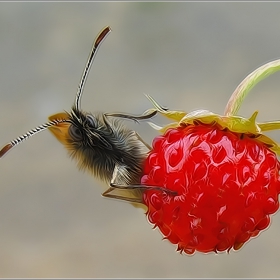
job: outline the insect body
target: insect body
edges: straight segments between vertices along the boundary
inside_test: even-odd
[[[84,112],[80,109],[80,105],[81,97],[86,79],[93,60],[99,45],[110,31],[110,27],[105,27],[96,38],[91,52],[85,67],[78,89],[75,102],[70,112],[65,112],[56,114],[49,117],[49,122],[39,126],[5,145],[0,152],[0,158],[13,147],[31,136],[48,128],[53,134],[67,149],[71,156],[77,160],[79,168],[89,170],[96,176],[110,184],[110,188],[103,193],[104,196],[134,202],[142,203],[142,189],[145,187],[140,185],[140,181],[142,173],[142,167],[150,148],[139,136],[135,131],[125,128],[119,120],[121,117],[135,120],[136,121],[150,118],[156,114],[156,111],[151,111],[140,116],[125,115],[119,114],[103,114],[95,115]]]

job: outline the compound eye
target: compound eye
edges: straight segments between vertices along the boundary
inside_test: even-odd
[[[78,141],[82,140],[83,137],[82,134],[81,130],[79,128],[72,124],[71,126],[70,124],[69,130],[69,134],[72,139],[76,141]]]
[[[97,125],[96,119],[91,115],[87,115],[86,118],[87,122],[90,127],[95,128]]]

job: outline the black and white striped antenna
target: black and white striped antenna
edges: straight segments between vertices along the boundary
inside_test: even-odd
[[[67,120],[63,119],[59,120],[54,120],[36,127],[33,129],[32,129],[26,133],[16,138],[9,143],[4,146],[0,151],[0,158],[6,154],[10,149],[19,144],[25,140],[38,133],[48,128],[49,127],[54,126],[60,123],[67,122]]]
[[[111,30],[109,26],[107,26],[102,30],[96,38],[93,45],[91,52],[85,67],[78,89],[74,106],[77,110],[80,110],[80,103],[81,97],[85,83],[87,77],[94,58],[99,46],[104,39]],[[0,158],[4,156],[10,149],[17,145],[21,143],[25,140],[38,133],[50,127],[58,125],[60,123],[69,122],[69,120],[63,119],[56,119],[36,127],[21,136],[18,137],[7,144],[0,150]]]
[[[96,53],[100,45],[105,38],[111,30],[109,26],[108,26],[104,28],[97,36],[95,40],[87,62],[82,76],[81,79],[76,96],[75,104],[75,108],[76,110],[80,110],[80,102],[86,79],[88,75],[90,68],[94,59]]]

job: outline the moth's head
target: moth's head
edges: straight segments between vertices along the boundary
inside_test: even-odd
[[[67,120],[64,122],[48,128],[57,139],[71,152],[82,152],[88,149],[93,149],[96,147],[106,148],[108,144],[101,130],[104,123],[99,120],[99,117],[93,115],[79,110],[73,106],[71,113],[66,112],[55,114],[50,116],[48,120],[53,121],[60,119]]]
[[[47,127],[51,132],[63,145],[68,151],[71,157],[78,161],[78,166],[82,169],[88,169],[92,170],[92,162],[98,155],[102,155],[107,152],[112,152],[113,148],[109,138],[110,130],[103,119],[102,115],[93,115],[80,110],[73,106],[70,113],[66,112],[56,114],[49,117],[50,122],[60,119],[64,119],[65,122],[56,124],[58,125]]]

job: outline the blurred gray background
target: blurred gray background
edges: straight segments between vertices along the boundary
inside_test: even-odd
[[[83,109],[89,111],[123,112],[140,114],[151,106],[144,93],[151,95],[163,105],[173,109],[189,111],[197,109],[206,109],[222,114],[230,95],[247,74],[263,64],[280,57],[280,3],[100,3],[2,3],[0,7],[0,138],[2,145],[45,121],[49,115],[70,109],[94,38],[104,26],[111,25],[112,31],[100,47],[87,81],[82,101]],[[157,230],[153,230],[142,210],[134,208],[128,203],[102,198],[101,194],[106,186],[88,174],[79,171],[62,146],[49,132],[45,131],[15,148],[0,161],[0,277],[108,277],[169,277],[216,277],[280,277],[280,214],[274,214],[270,228],[244,246],[240,251],[220,254],[196,254],[190,257],[176,252],[176,247],[165,241]],[[280,72],[259,83],[245,101],[239,113],[247,117],[259,109],[258,121],[280,119],[279,104]],[[146,123],[135,124],[127,121],[128,126],[138,131],[149,144],[156,134]],[[280,132],[269,133],[280,143]],[[157,124],[165,123],[164,118],[155,118]]]

